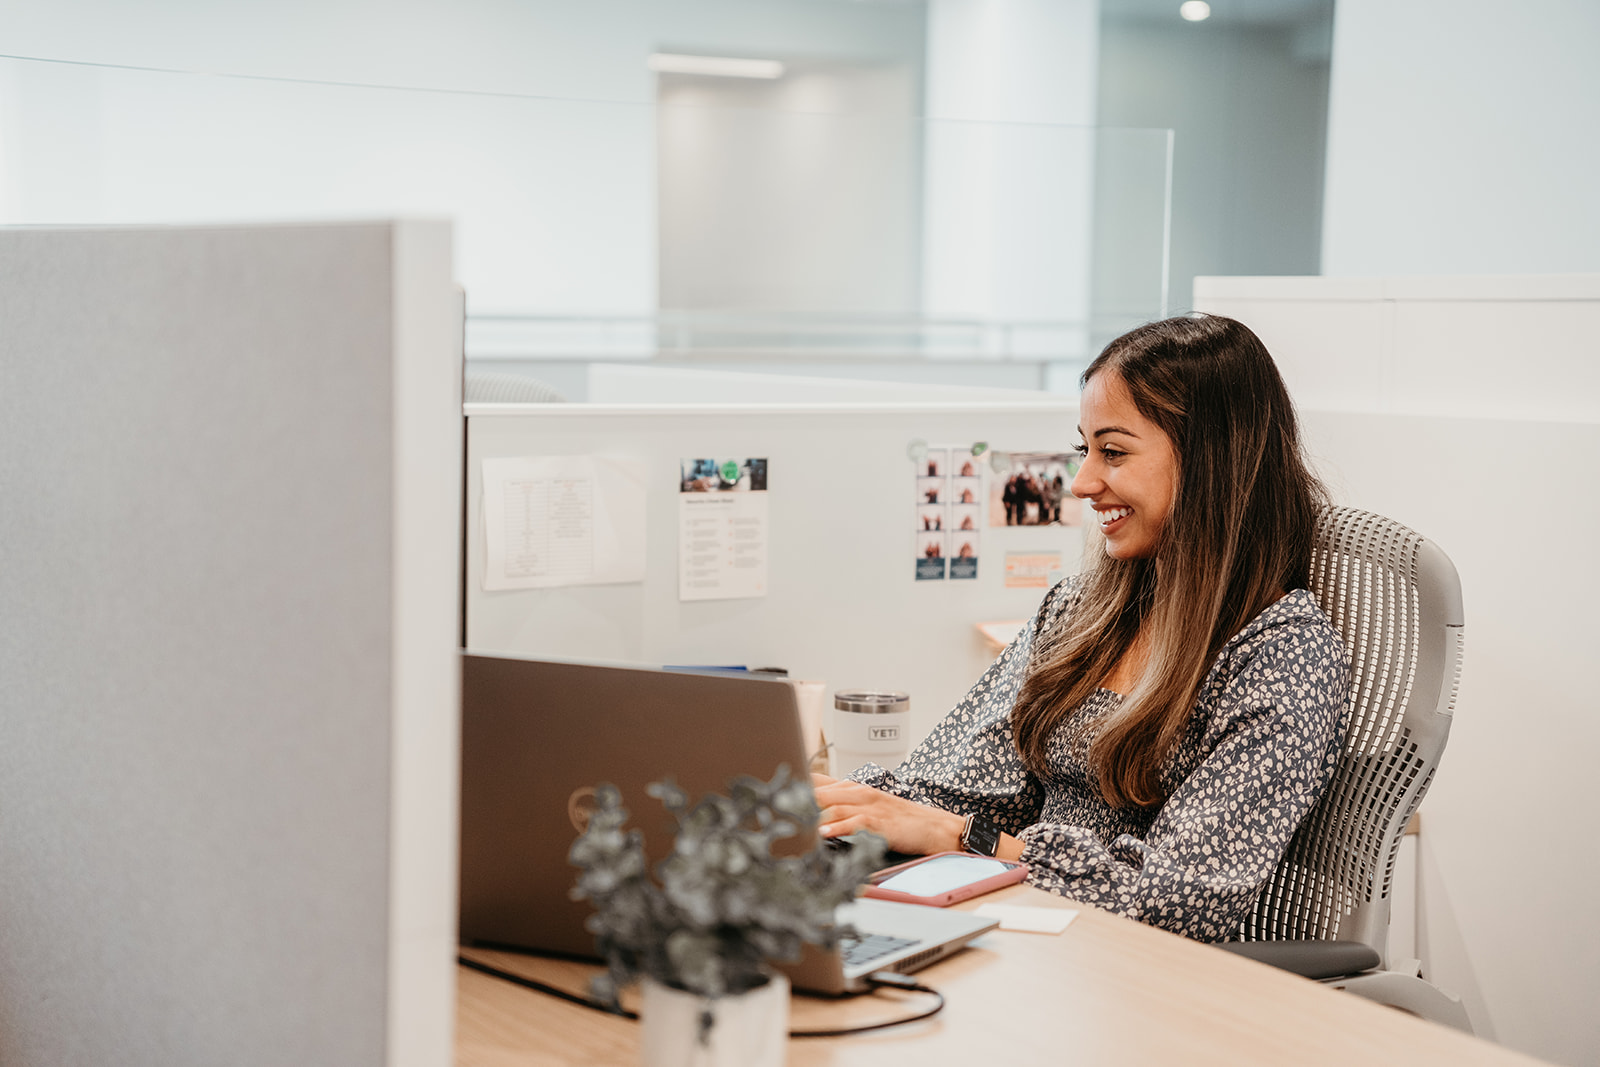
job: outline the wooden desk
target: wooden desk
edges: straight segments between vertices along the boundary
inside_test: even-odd
[[[790,1040],[789,1064],[874,1067],[913,1062],[922,1067],[981,1067],[1008,1053],[1043,1062],[1133,1065],[1361,1065],[1389,1063],[1506,1067],[1538,1061],[1274,969],[1094,909],[1086,908],[1060,936],[993,931],[959,954],[917,974],[920,980],[947,996],[945,1010],[925,1022],[844,1038]],[[559,1001],[474,971],[459,970],[457,1067],[638,1063],[637,1024]],[[841,1000],[796,996],[792,1003],[792,1029],[848,1026],[914,1012],[929,1001],[924,994],[879,993]],[[582,992],[592,966],[469,949],[465,954],[504,969]],[[1029,887],[1013,887],[961,906],[996,900],[1062,908],[1075,905]]]

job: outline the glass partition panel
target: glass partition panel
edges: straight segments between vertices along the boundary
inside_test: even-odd
[[[939,379],[938,366],[992,367],[1000,383],[1064,388],[1105,340],[1136,322],[1165,314],[1171,142],[1168,131],[913,120],[902,115],[627,103],[313,82],[0,59],[0,221],[9,224],[123,224],[326,220],[418,214],[455,219],[458,276],[468,291],[470,363],[569,372],[597,359],[736,364],[748,369]]]

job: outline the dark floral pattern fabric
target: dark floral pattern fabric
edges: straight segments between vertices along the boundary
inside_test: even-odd
[[[1078,579],[1068,578],[1049,593],[1037,614],[957,706],[893,772],[869,763],[850,777],[892,793],[960,813],[984,815],[1021,840],[1031,885],[1205,942],[1232,938],[1335,768],[1347,717],[1349,656],[1309,590],[1295,590],[1266,609],[1225,645],[1202,686],[1189,728],[1160,772],[1164,802],[1152,808],[1110,807],[1101,796],[1092,772],[1067,738],[1072,726],[1116,709],[1120,696],[1103,688],[1089,697],[1051,740],[1051,774],[1041,780],[1025,769],[1012,738],[1009,716],[1038,638],[1066,617],[1078,600]]]

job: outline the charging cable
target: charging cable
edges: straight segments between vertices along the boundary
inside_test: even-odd
[[[936,999],[931,1008],[911,1015],[859,1026],[836,1029],[790,1030],[788,1036],[792,1038],[816,1038],[841,1036],[878,1030],[920,1021],[939,1013],[945,1005],[945,997],[936,990],[920,983],[910,976],[890,971],[878,971],[867,976],[866,981],[874,987],[929,994]],[[543,982],[520,975],[462,956],[457,956],[460,965],[515,985],[593,1010],[634,1020],[639,1018],[637,1013],[619,1008],[612,1008],[594,1000]]]

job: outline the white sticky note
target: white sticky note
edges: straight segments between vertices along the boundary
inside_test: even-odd
[[[976,912],[979,916],[1000,919],[1002,930],[1055,934],[1062,933],[1079,912],[1073,909],[1046,908],[1022,905],[991,904],[981,905]]]

